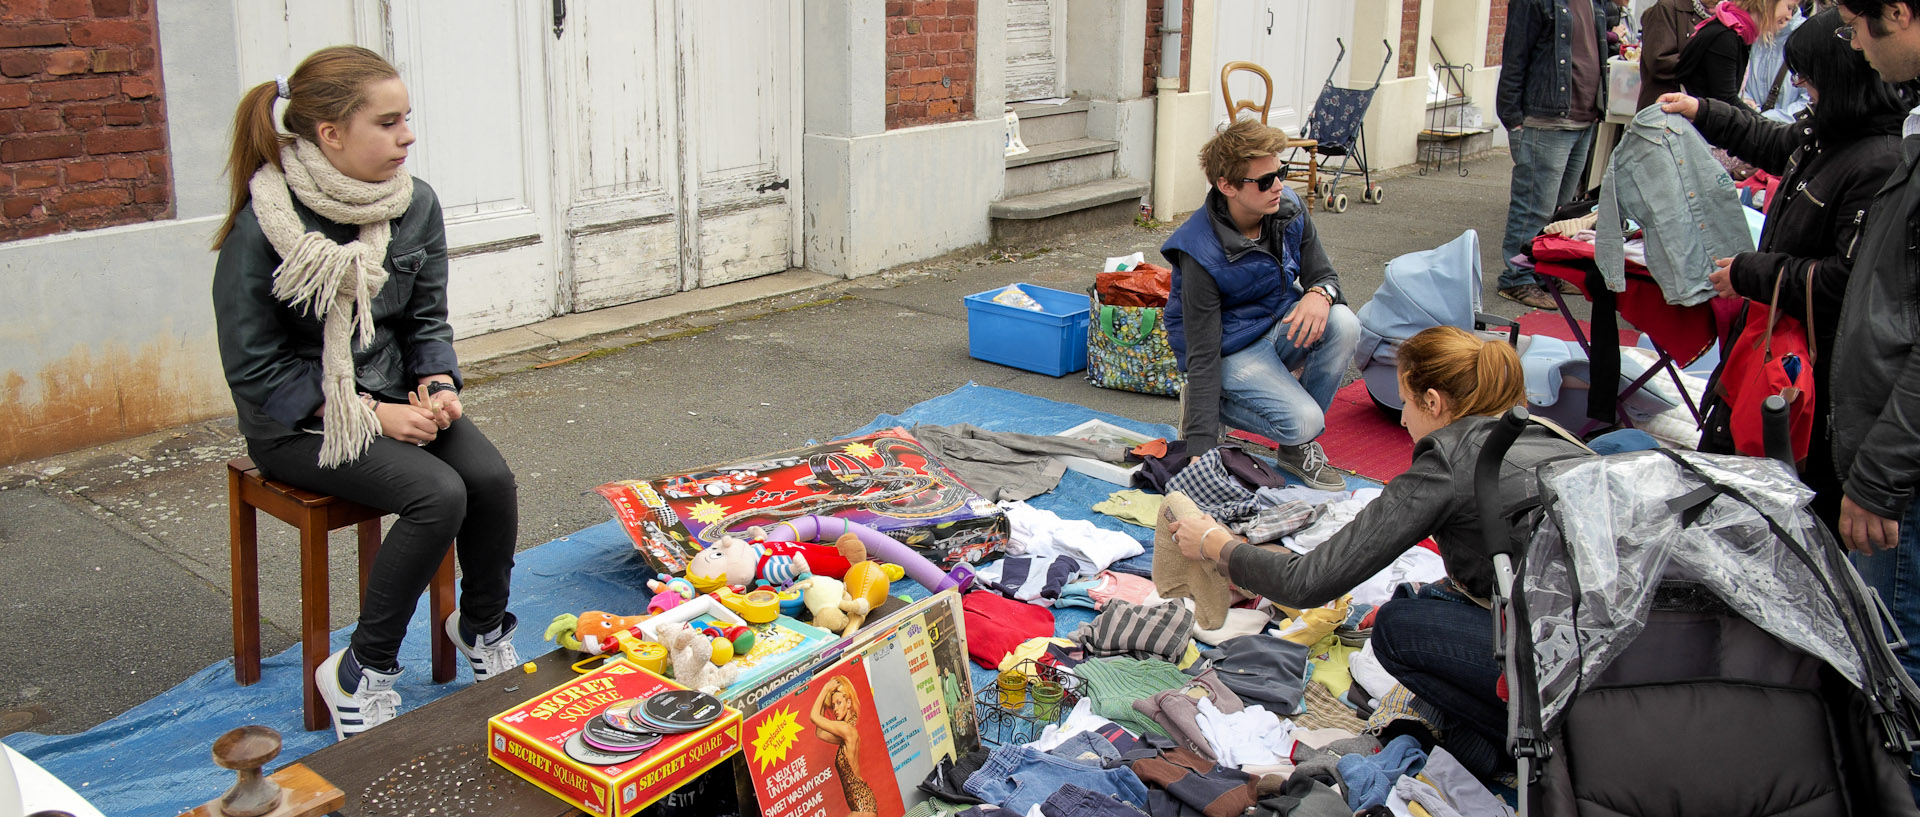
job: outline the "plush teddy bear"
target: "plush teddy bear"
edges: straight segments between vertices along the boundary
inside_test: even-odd
[[[868,560],[859,562],[851,566],[845,578],[845,598],[840,606],[849,615],[848,632],[856,630],[863,624],[868,614],[885,603],[889,586],[889,579],[880,563]]]
[[[847,600],[844,584],[836,578],[816,575],[795,584],[793,588],[803,590],[803,600],[811,615],[812,623],[816,626],[837,634],[844,634],[850,618],[841,606],[842,601]]]
[[[716,666],[713,662],[713,639],[685,624],[677,623],[661,627],[657,632],[660,641],[668,650],[670,666],[675,680],[684,687],[715,694],[735,682],[741,673],[738,665]]]
[[[856,538],[831,545],[803,542],[746,540],[730,535],[724,535],[692,557],[684,574],[697,592],[706,594],[722,587],[748,588],[759,580],[778,586],[786,586],[808,575],[824,575],[836,578],[843,577],[852,563],[865,558],[865,547]]]

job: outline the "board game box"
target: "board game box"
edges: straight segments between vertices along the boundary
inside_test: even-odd
[[[1006,547],[1008,524],[999,507],[970,489],[906,430],[898,427],[752,460],[645,479],[610,482],[597,487],[643,557],[660,573],[682,574],[693,554],[725,533],[743,534],[751,526],[766,526],[807,514],[831,516],[869,526],[909,545],[943,568],[990,559]]]
[[[488,720],[489,759],[586,812],[601,817],[629,817],[739,751],[742,719],[739,711],[724,707],[717,720],[692,731],[669,735],[630,761],[608,766],[591,765],[572,758],[566,746],[588,721],[615,704],[636,701],[683,687],[621,659],[548,691]]]

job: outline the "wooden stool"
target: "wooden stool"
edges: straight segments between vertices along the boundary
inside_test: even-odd
[[[250,458],[240,457],[228,462],[235,677],[240,685],[251,685],[260,679],[261,659],[256,508],[297,528],[300,532],[302,680],[305,727],[309,732],[330,727],[330,714],[315,685],[314,672],[330,653],[328,532],[351,525],[357,525],[360,588],[363,600],[372,563],[381,542],[380,522],[384,511],[264,478]],[[432,678],[437,684],[451,681],[456,673],[456,649],[441,624],[455,610],[454,550],[451,546],[430,584],[430,618],[432,633]]]

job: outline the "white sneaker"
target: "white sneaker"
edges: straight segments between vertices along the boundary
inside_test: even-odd
[[[403,670],[384,673],[360,666],[360,680],[352,692],[343,689],[339,679],[339,668],[348,651],[344,649],[330,655],[315,671],[315,679],[320,695],[328,705],[337,739],[343,740],[392,719],[397,715],[401,697],[392,688]]]
[[[484,681],[513,669],[521,663],[512,642],[512,636],[517,626],[517,620],[511,612],[507,613],[501,627],[490,640],[484,636],[476,636],[472,644],[463,636],[459,624],[461,613],[457,610],[445,620],[445,630],[457,649],[469,660],[476,682]]]

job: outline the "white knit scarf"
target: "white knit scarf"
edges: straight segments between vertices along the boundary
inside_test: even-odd
[[[322,378],[324,437],[318,465],[329,468],[356,460],[381,432],[375,413],[357,398],[353,352],[356,327],[359,346],[369,344],[376,334],[370,304],[388,278],[383,265],[391,235],[390,222],[405,213],[412,200],[413,181],[403,166],[391,180],[375,183],[356,180],[338,172],[314,143],[300,138],[281,150],[283,172],[269,163],[258,169],[249,182],[254,210],[262,230],[283,261],[274,273],[272,295],[323,322]],[[360,225],[358,239],[343,245],[318,232],[306,231],[292,203],[292,195],[320,216],[336,223]]]

